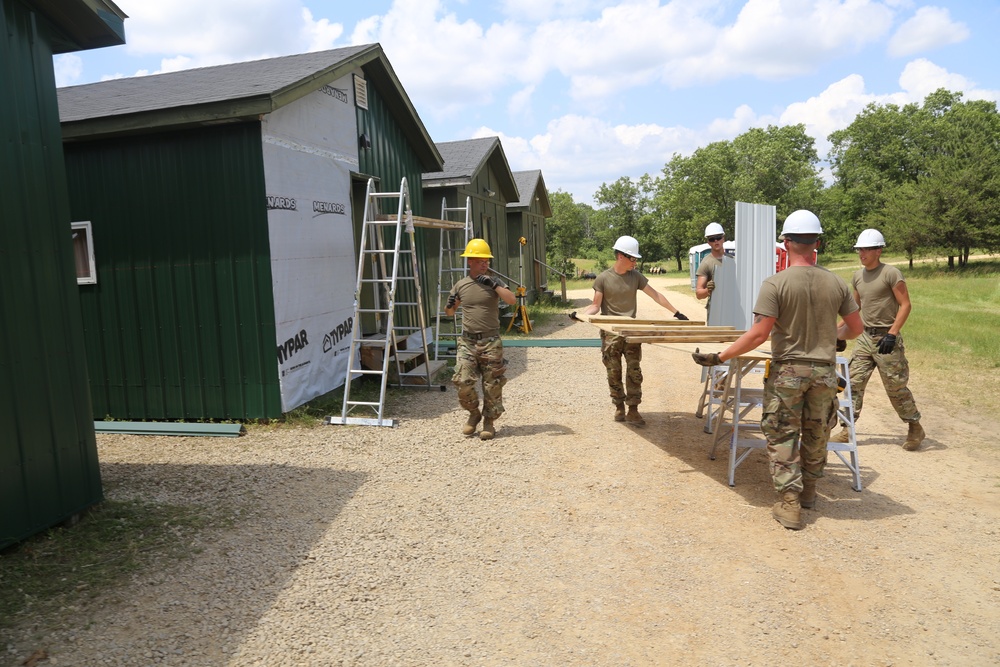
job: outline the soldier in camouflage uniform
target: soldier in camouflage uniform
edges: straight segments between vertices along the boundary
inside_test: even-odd
[[[861,232],[855,246],[863,267],[852,276],[853,295],[861,310],[864,332],[857,340],[850,361],[850,378],[855,424],[861,413],[866,386],[874,370],[878,368],[882,383],[893,407],[902,421],[908,424],[908,434],[902,449],[909,451],[917,450],[926,436],[919,420],[921,416],[908,385],[909,371],[901,331],[911,311],[911,304],[904,278],[896,267],[881,263],[880,259],[885,242],[883,235],[873,228]],[[838,442],[847,442],[851,436],[849,430],[845,428],[832,438]]]
[[[502,389],[507,380],[505,373],[507,363],[503,355],[503,346],[499,331],[499,299],[512,306],[517,301],[514,293],[499,281],[489,275],[489,261],[492,257],[489,245],[483,239],[472,239],[462,256],[467,258],[469,274],[454,285],[449,295],[445,311],[448,316],[453,316],[460,305],[463,310],[463,333],[458,337],[455,373],[451,381],[456,385],[460,405],[469,412],[469,417],[462,430],[463,435],[474,435],[481,418],[483,422],[480,439],[487,440],[494,438],[496,430],[494,422],[504,411],[502,400]],[[477,383],[481,380],[483,393],[483,407],[480,411]]]
[[[641,290],[658,304],[670,311],[680,320],[688,320],[663,295],[650,285],[647,278],[635,268],[639,256],[637,240],[629,236],[621,236],[614,245],[615,261],[613,266],[598,275],[593,285],[595,290],[593,302],[582,312],[587,315],[596,314],[635,317],[637,309],[637,292]],[[606,368],[611,400],[615,406],[614,421],[624,421],[635,426],[642,426],[646,423],[637,408],[642,399],[642,373],[641,369],[642,349],[640,343],[627,343],[624,337],[601,330],[602,360]],[[626,368],[623,383],[622,360],[623,356]],[[569,315],[575,319],[575,312]]]
[[[827,456],[828,425],[835,407],[837,380],[835,367],[837,341],[856,337],[861,333],[862,325],[857,306],[846,283],[836,275],[815,264],[815,251],[822,229],[818,218],[809,211],[799,210],[789,215],[783,226],[782,236],[789,258],[789,268],[763,281],[754,310],[754,322],[749,330],[722,353],[694,353],[694,361],[705,366],[714,366],[757,348],[771,337],[772,356],[770,372],[765,382],[761,428],[766,438],[773,484],[781,499],[772,509],[773,518],[788,529],[801,529],[801,507],[813,508],[816,500],[816,482],[823,474]],[[837,328],[838,314],[843,318],[843,324]]]

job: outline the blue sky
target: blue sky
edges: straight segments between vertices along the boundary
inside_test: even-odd
[[[597,2],[589,0],[358,0],[115,0],[126,15],[127,45],[59,56],[54,59],[58,86],[72,85],[379,41],[432,138],[439,142],[499,135],[512,170],[541,169],[550,191],[560,189],[589,204],[599,186],[625,176],[657,175],[674,153],[685,155],[713,141],[731,139],[753,127],[803,123],[825,158],[831,131],[845,127],[867,103],[917,103],[939,86],[964,93],[966,99],[1000,100],[1000,49],[994,43],[1000,31],[1000,3],[995,0],[751,0],[747,2],[708,0]]]

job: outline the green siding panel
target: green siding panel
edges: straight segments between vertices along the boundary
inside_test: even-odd
[[[5,99],[0,109],[0,200],[3,204],[0,227],[4,242],[0,246],[0,509],[0,549],[58,523],[103,499],[87,381],[79,302],[76,290],[65,177],[52,62],[51,27],[19,1],[0,0],[0,87]]]
[[[357,108],[358,134],[367,133],[371,139],[372,148],[359,150],[359,169],[361,173],[379,178],[379,190],[385,192],[398,192],[402,179],[406,177],[411,209],[415,215],[423,215],[424,207],[421,175],[425,169],[394,116],[379,94],[375,86],[368,86],[368,110]],[[436,300],[440,238],[439,231],[418,227],[415,233],[420,280],[427,326],[431,326],[436,310]],[[411,290],[400,288],[398,300],[412,300],[416,297]],[[440,217],[440,203],[435,211],[425,217]],[[360,229],[356,229],[355,237],[360,239]],[[406,327],[417,323],[405,322]]]
[[[95,419],[249,419],[280,417],[280,394],[274,350],[276,337],[259,123],[247,123],[66,145],[72,217],[92,222],[98,284],[81,286],[87,354],[90,365]]]

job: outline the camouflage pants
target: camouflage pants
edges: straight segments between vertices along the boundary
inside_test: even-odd
[[[771,473],[774,485],[779,494],[785,491],[801,491],[803,476],[814,479],[822,477],[827,457],[827,443],[830,431],[829,423],[836,406],[837,381],[834,365],[786,362],[772,364],[770,375],[765,384],[761,428],[767,439]]]
[[[630,406],[636,406],[640,404],[642,399],[642,391],[641,386],[643,378],[640,364],[642,356],[642,348],[640,343],[627,343],[624,337],[602,331],[601,335],[602,345],[602,361],[606,368],[611,400],[616,405],[624,403]],[[622,356],[625,360],[625,374],[623,383]]]
[[[457,351],[455,372],[451,381],[456,385],[460,406],[471,412],[479,409],[479,399],[477,391],[477,384],[481,377],[483,396],[482,415],[488,419],[497,419],[504,411],[502,400],[502,389],[507,381],[505,374],[507,363],[503,356],[503,346],[501,337],[493,337],[473,342],[459,335],[457,343]]]
[[[877,368],[890,402],[900,418],[907,423],[919,421],[920,415],[911,392],[908,387],[909,369],[902,335],[898,335],[893,351],[887,355],[878,353],[877,346],[883,335],[872,336],[865,332],[856,339],[849,366],[854,418],[856,422],[862,410],[865,391],[873,371]]]

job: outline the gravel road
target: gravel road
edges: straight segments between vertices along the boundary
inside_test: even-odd
[[[920,452],[900,448],[905,432],[874,379],[859,432],[864,491],[852,491],[848,471],[834,456],[801,532],[784,530],[769,515],[775,498],[763,452],[756,451],[738,469],[735,488],[727,485],[725,456],[709,461],[710,438],[693,414],[701,388],[698,369],[685,351],[656,345],[645,347],[644,429],[614,422],[597,348],[507,348],[511,372],[496,440],[485,442],[459,434],[464,418],[453,392],[413,391],[388,408],[398,427],[255,427],[238,439],[100,435],[99,447],[107,496],[226,508],[234,525],[199,536],[195,558],[142,574],[84,608],[68,609],[57,627],[31,626],[0,634],[4,665],[20,665],[38,648],[49,655],[39,666],[163,666],[682,665],[980,666],[1000,664],[1000,481],[996,412],[969,421],[953,406],[935,404],[913,379],[929,438]],[[596,338],[595,327],[565,320],[535,331],[539,338]],[[694,318],[703,313],[692,297],[670,292],[668,297]],[[639,315],[664,315],[649,299]],[[589,290],[570,294],[584,303]]]

